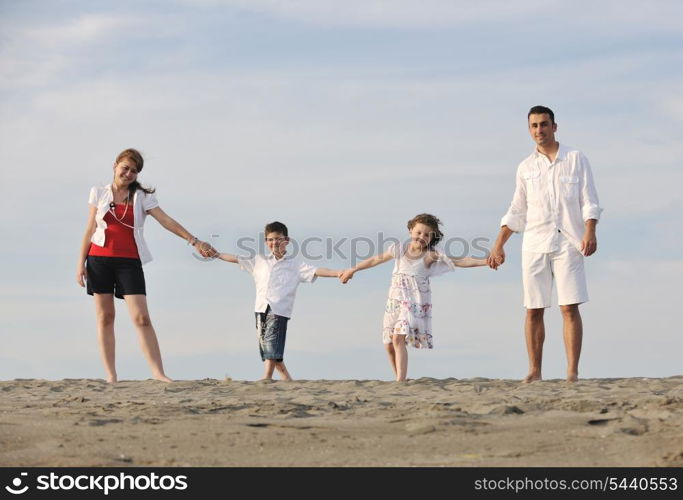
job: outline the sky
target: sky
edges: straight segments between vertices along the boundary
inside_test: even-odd
[[[574,1],[304,0],[90,1],[0,0],[0,225],[4,243],[0,250],[0,378],[102,378],[93,301],[75,281],[78,254],[88,212],[87,197],[91,186],[111,183],[113,160],[127,146],[141,149],[146,161],[139,181],[156,189],[161,208],[195,234],[225,252],[238,253],[247,239],[258,240],[266,222],[283,220],[298,243],[316,237],[341,249],[326,256],[325,244],[309,240],[313,264],[343,269],[376,248],[378,237],[407,238],[406,222],[420,212],[434,213],[443,221],[446,237],[461,243],[461,252],[476,256],[493,241],[513,193],[516,165],[534,149],[525,124],[528,108],[541,103],[555,110],[558,141],[579,148],[589,158],[604,212],[598,227],[598,252],[586,261],[590,301],[581,307],[585,329],[580,371],[582,377],[663,377],[681,375],[680,284],[683,280],[683,173],[680,156],[683,134],[683,5],[676,1]],[[231,263],[196,260],[186,243],[149,218],[144,233],[155,260],[145,266],[149,307],[169,377],[177,379],[225,378],[252,380],[262,375],[253,318],[254,286],[250,276]],[[461,269],[432,280],[434,350],[409,352],[409,377],[520,378],[526,375],[519,234],[506,245],[507,263],[496,272],[486,268]],[[300,286],[288,333],[285,359],[294,379],[392,379],[381,339],[382,318],[392,263],[358,273],[347,286],[328,278]],[[116,330],[118,379],[146,379],[150,374],[123,302],[117,302]],[[564,378],[566,365],[558,307],[547,310],[544,378]]]

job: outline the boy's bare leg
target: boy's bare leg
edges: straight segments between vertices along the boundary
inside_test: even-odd
[[[576,382],[578,379],[578,367],[582,344],[582,337],[583,333],[582,322],[578,304],[560,306],[563,318],[563,334],[567,359],[567,382]]]
[[[264,362],[264,374],[261,380],[272,380],[273,373],[277,362],[275,360],[267,359]]]
[[[405,381],[407,376],[408,355],[406,345],[406,335],[395,334],[392,336],[393,348],[394,346],[396,365],[395,369],[396,375],[396,381]]]
[[[393,374],[394,372],[394,377],[397,378],[397,374],[396,361],[395,351],[394,347],[392,343],[388,344],[385,344],[385,345],[392,368]]]
[[[529,373],[523,380],[524,384],[542,379],[541,371],[542,365],[542,361],[543,345],[545,337],[544,318],[544,308],[527,309],[525,325],[525,334],[529,363]]]
[[[275,368],[280,375],[282,379],[283,380],[287,381],[291,381],[292,379],[283,361],[281,362],[276,362],[275,364]]]

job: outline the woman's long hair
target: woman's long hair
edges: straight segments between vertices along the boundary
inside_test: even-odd
[[[121,152],[116,158],[115,164],[117,164],[124,159],[128,159],[135,163],[135,164],[139,174],[142,170],[144,165],[144,160],[141,154],[137,149],[129,148]],[[129,185],[129,192],[130,200],[132,201],[134,195],[137,190],[140,190],[148,194],[151,194],[155,192],[155,188],[150,188],[143,186],[136,180]]]

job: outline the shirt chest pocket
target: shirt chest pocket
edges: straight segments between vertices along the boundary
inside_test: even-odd
[[[298,275],[296,269],[290,268],[281,268],[277,270],[275,277],[275,281],[276,285],[280,288],[288,288],[294,286],[298,283]]]
[[[578,198],[579,192],[579,178],[575,176],[560,176],[560,185],[562,194],[565,198],[569,199],[573,199]]]
[[[523,178],[526,189],[527,199],[530,201],[538,201],[541,197],[540,172],[536,171],[537,172],[527,172],[522,174],[522,178]]]

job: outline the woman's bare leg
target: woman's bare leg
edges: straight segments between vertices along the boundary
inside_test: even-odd
[[[129,312],[139,336],[140,344],[143,352],[150,366],[152,373],[154,379],[166,382],[173,382],[170,378],[165,375],[159,346],[156,334],[151,322],[147,306],[146,295],[125,295],[124,298],[128,306]]]
[[[93,294],[96,311],[99,349],[101,358],[103,362],[106,374],[106,382],[113,383],[117,382],[117,375],[115,365],[115,342],[114,327],[115,315],[114,298],[113,294]]]

